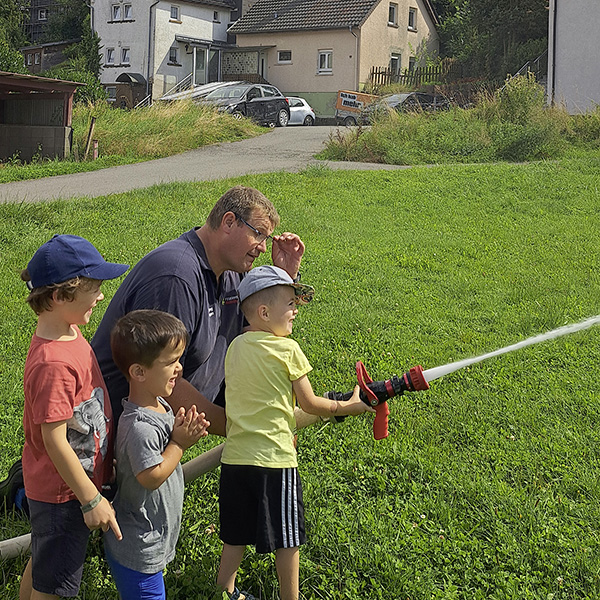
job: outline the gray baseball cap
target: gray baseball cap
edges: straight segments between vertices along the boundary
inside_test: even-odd
[[[296,296],[296,304],[306,304],[311,301],[314,295],[314,288],[309,285],[294,282],[290,275],[284,270],[278,267],[269,265],[265,265],[254,268],[246,274],[239,286],[238,291],[239,300],[242,302],[251,295],[264,289],[278,285],[286,285],[294,288]]]

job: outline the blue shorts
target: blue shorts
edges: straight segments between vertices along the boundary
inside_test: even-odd
[[[36,501],[28,499],[31,527],[32,584],[35,591],[62,597],[76,597],[79,591],[90,531],[85,523],[79,501],[75,500],[56,504]]]
[[[230,545],[255,545],[257,553],[268,553],[281,548],[297,547],[305,543],[306,538],[305,533],[304,510],[301,483],[297,468],[268,468],[252,466],[222,464],[221,469],[219,502],[220,514],[220,537],[223,542]]]
[[[106,551],[106,558],[119,593],[121,600],[166,600],[166,594],[163,575],[162,572],[151,574],[142,573],[128,568],[115,561],[110,554]]]

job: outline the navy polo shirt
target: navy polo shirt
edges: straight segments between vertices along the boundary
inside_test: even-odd
[[[218,281],[208,262],[204,247],[194,228],[176,239],[165,243],[149,253],[138,262],[123,281],[113,297],[91,342],[99,362],[109,393],[116,421],[122,412],[121,399],[128,395],[128,383],[113,362],[110,346],[110,332],[115,322],[126,313],[139,309],[157,309],[176,315],[185,325],[190,336],[190,341],[182,357],[183,376],[209,400],[214,401],[224,381],[224,359],[229,344],[242,330],[245,322],[239,306],[237,291],[242,275],[231,271],[224,272]]]

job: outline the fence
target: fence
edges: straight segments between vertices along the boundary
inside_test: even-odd
[[[384,86],[399,83],[411,87],[418,87],[427,83],[446,83],[462,78],[462,68],[460,64],[451,59],[445,59],[441,63],[434,65],[422,67],[416,67],[410,70],[406,70],[402,73],[392,71],[391,67],[372,67],[367,85],[374,91]]]

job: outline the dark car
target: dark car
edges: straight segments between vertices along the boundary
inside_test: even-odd
[[[262,125],[285,127],[289,123],[290,113],[288,101],[275,86],[263,84],[244,84],[237,83],[220,87],[206,95],[200,102],[212,104],[217,107],[220,112],[227,112],[238,118],[248,117]]]
[[[440,94],[431,94],[419,92],[410,92],[406,93],[399,93],[384,97],[377,101],[366,106],[360,116],[361,123],[369,123],[376,116],[382,115],[394,110],[399,112],[418,111],[430,111],[445,110],[450,107],[450,103],[447,97]]]

